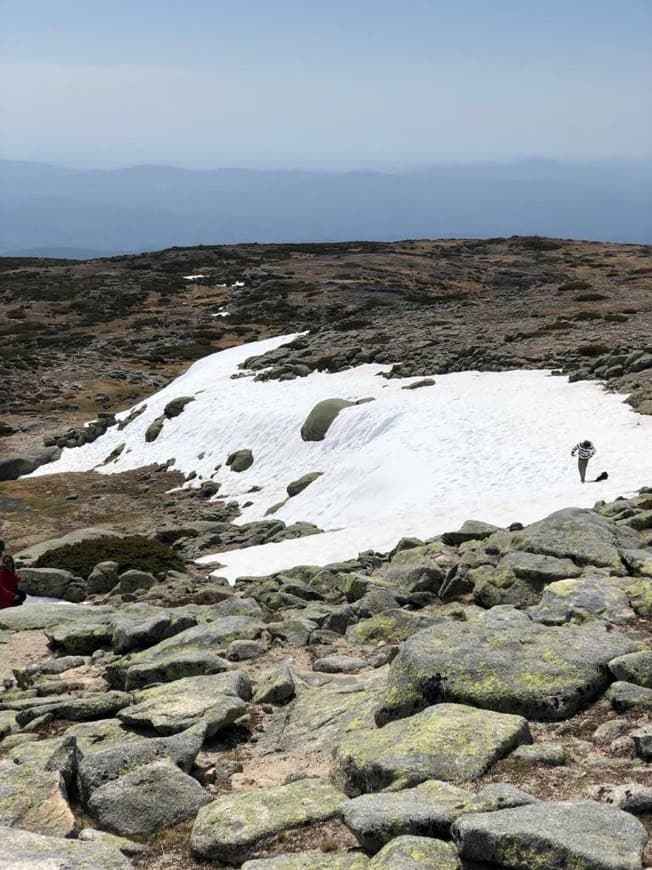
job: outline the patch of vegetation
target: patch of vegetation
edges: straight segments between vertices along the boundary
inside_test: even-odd
[[[183,571],[184,566],[182,560],[169,546],[140,535],[135,535],[122,538],[112,537],[103,537],[72,544],[44,554],[37,561],[35,567],[47,567],[67,570],[86,579],[96,564],[103,561],[113,561],[119,564],[119,572],[135,569],[150,573],[156,576],[165,574],[169,570]]]
[[[581,279],[566,282],[560,285],[558,289],[563,292],[570,291],[575,291],[588,290],[592,288],[591,282]]]
[[[558,242],[539,236],[516,236],[511,239],[511,247],[519,247],[534,251],[552,251],[561,249],[563,246]]]
[[[574,301],[579,302],[586,302],[601,301],[609,299],[610,297],[606,295],[598,293],[583,293],[585,294],[580,294],[574,297]]]

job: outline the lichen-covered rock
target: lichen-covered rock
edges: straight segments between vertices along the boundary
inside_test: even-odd
[[[322,780],[311,778],[261,791],[242,792],[217,798],[199,811],[192,831],[191,846],[194,854],[202,860],[217,859],[228,862],[241,860],[251,848],[266,837],[309,824],[340,816],[346,803],[346,797],[332,786]]]
[[[497,526],[482,521],[470,520],[466,520],[458,531],[446,532],[442,535],[442,540],[446,544],[455,546],[468,541],[479,540],[483,540],[501,530]]]
[[[401,550],[392,558],[391,562],[380,570],[379,575],[387,581],[390,589],[407,595],[418,592],[437,593],[446,575],[448,567],[437,562],[428,546],[424,546]]]
[[[294,696],[295,692],[295,683],[291,668],[287,662],[264,674],[261,679],[256,688],[253,698],[254,703],[259,704],[267,703],[278,704],[285,702]]]
[[[335,749],[333,779],[349,795],[410,787],[431,778],[460,784],[478,778],[498,760],[522,743],[532,742],[527,721],[520,716],[488,712],[457,704],[439,704],[398,722],[391,722],[383,728],[356,731],[343,739]]]
[[[609,662],[609,668],[616,680],[623,681],[636,684],[640,686],[652,689],[652,650],[642,650],[642,651],[618,657]]]
[[[620,525],[594,511],[575,508],[567,508],[553,513],[544,519],[515,532],[499,532],[487,538],[485,545],[503,554],[515,550],[551,556],[562,559],[571,559],[576,565],[591,565],[609,568],[613,574],[625,574],[626,570],[619,552],[619,548],[641,548],[642,537],[634,530]]]
[[[106,561],[96,564],[87,579],[87,589],[89,595],[105,593],[109,592],[116,586],[119,581],[119,563],[112,561]]]
[[[85,842],[99,843],[118,850],[128,857],[137,857],[145,851],[146,846],[142,843],[93,828],[84,828],[79,833],[79,840]]]
[[[630,732],[630,736],[634,742],[635,751],[637,756],[646,762],[652,762],[652,724],[642,726],[634,731]]]
[[[645,619],[652,619],[652,579],[646,577],[642,578],[628,578],[624,581],[624,585],[629,601],[630,605],[637,615]]]
[[[352,406],[355,403],[342,399],[326,399],[316,404],[311,411],[301,427],[301,436],[304,441],[320,441],[324,439],[330,427],[342,409]]]
[[[62,624],[58,624],[46,631],[50,646],[55,650],[62,650],[73,655],[89,655],[96,650],[110,645],[113,632],[112,613],[100,612],[96,616],[90,615],[85,619],[83,615],[76,621],[67,621]]]
[[[527,868],[531,870],[548,870],[553,867],[568,868],[575,870],[640,870],[642,853],[647,841],[647,835],[641,823],[630,814],[592,801],[579,800],[554,802],[540,801],[526,806],[489,813],[465,815],[454,824],[453,830],[461,857],[467,860],[486,862],[506,868]]]
[[[426,870],[457,870],[461,867],[455,847],[450,843],[426,837],[412,836],[401,836],[388,843],[369,863],[369,870]]]
[[[623,713],[631,710],[642,711],[652,711],[652,688],[646,688],[632,683],[621,681],[617,681],[612,684],[607,691],[606,696],[611,702],[613,709],[618,713]]]
[[[621,549],[620,554],[622,559],[629,570],[637,574],[652,578],[652,548],[642,549]]]
[[[0,826],[0,867],[17,870],[30,868],[48,870],[130,870],[133,865],[116,847],[103,842],[86,842],[54,836],[46,836],[15,828]]]
[[[114,715],[131,703],[131,696],[125,692],[117,691],[109,691],[78,697],[67,696],[53,701],[48,701],[20,711],[16,717],[19,724],[23,727],[42,715],[47,714],[54,718],[75,721],[80,721],[105,718]]]
[[[340,654],[333,654],[315,660],[313,664],[313,670],[317,672],[330,673],[356,673],[366,667],[366,663],[364,659]]]
[[[619,785],[613,785],[599,786],[594,789],[596,799],[635,815],[648,814],[652,812],[652,788],[643,784],[635,782],[630,782]]]
[[[582,570],[569,559],[562,559],[550,556],[518,551],[509,551],[496,566],[486,564],[469,570],[469,576],[472,582],[476,601],[487,608],[503,604],[509,604],[515,606],[529,606],[537,603],[546,584],[560,580],[579,576]]]
[[[562,745],[544,741],[541,742],[517,747],[512,754],[511,758],[522,763],[533,764],[540,764],[550,766],[560,766],[566,764],[566,754]]]
[[[46,770],[35,764],[16,764],[12,761],[0,761],[0,825],[20,828],[40,834],[61,837],[69,836],[75,829],[75,820],[67,800],[67,794],[63,778],[58,770]]]
[[[94,791],[88,803],[89,810],[97,820],[101,828],[122,836],[139,836],[151,834],[163,827],[186,818],[195,816],[199,808],[211,802],[211,796],[191,777],[167,760],[160,760],[130,772],[107,783]]]
[[[166,608],[156,608],[145,605],[138,605],[133,608],[126,608],[118,613],[112,621],[113,630],[111,640],[111,646],[115,652],[123,654],[130,651],[149,647],[164,639],[171,637],[195,625],[196,621],[196,616],[184,611],[177,611]]]
[[[402,641],[434,623],[431,617],[397,608],[379,613],[369,618],[361,621],[347,629],[346,636],[347,641],[357,644],[374,643],[380,640],[390,643]]]
[[[173,689],[167,684],[142,690],[134,695],[136,703],[121,710],[117,717],[131,727],[148,727],[163,735],[176,734],[189,728],[201,720],[207,724],[206,736],[211,736],[227,725],[232,723],[246,712],[246,702],[251,696],[251,686],[247,676],[242,670],[223,674],[185,678],[175,681]]]
[[[415,634],[405,642],[401,651],[391,665],[386,696],[377,713],[377,722],[381,724],[445,699],[486,709],[519,714],[531,719],[554,720],[566,718],[601,695],[610,682],[606,664],[617,655],[638,651],[642,643],[621,633],[608,632],[602,622],[546,627],[529,619],[525,613],[509,608],[497,607],[472,620],[442,622]]]
[[[149,589],[156,584],[157,580],[153,575],[147,572],[134,569],[130,569],[120,575],[118,588],[121,593],[132,593],[141,590]]]
[[[216,654],[216,650],[225,648],[235,639],[257,639],[265,626],[259,621],[245,616],[223,616],[210,623],[202,623],[180,632],[143,651],[130,654],[108,666],[107,672],[112,685],[130,687],[142,686],[154,682],[165,682],[200,674],[218,673],[228,667],[227,662]]]
[[[601,576],[588,576],[575,579],[568,579],[554,582],[547,586],[538,605],[529,609],[531,618],[546,625],[559,625],[570,621],[581,622],[596,618],[615,623],[622,624],[634,619],[635,615],[629,604],[629,599],[621,579]]]

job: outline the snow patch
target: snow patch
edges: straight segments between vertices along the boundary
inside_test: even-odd
[[[591,507],[599,498],[610,499],[652,483],[652,418],[638,415],[616,394],[608,393],[597,383],[569,381],[544,371],[466,372],[435,376],[436,384],[416,390],[401,389],[414,378],[386,380],[378,375],[386,366],[366,365],[338,373],[315,373],[290,381],[254,381],[237,367],[250,356],[262,354],[296,338],[292,334],[221,351],[196,362],[184,375],[136,407],[148,407],[122,431],[112,428],[90,445],[64,450],[60,459],[37,470],[34,475],[89,470],[100,464],[124,440],[126,448],[114,463],[96,469],[102,473],[120,472],[174,457],[177,471],[197,473],[192,487],[210,479],[221,483],[219,498],[253,502],[236,522],[243,523],[263,518],[267,509],[287,498],[286,485],[310,471],[323,474],[273,515],[289,523],[304,519],[328,531],[321,535],[204,557],[202,564],[224,563],[215,573],[230,579],[246,574],[265,574],[298,564],[321,564],[353,557],[363,549],[389,550],[401,536],[431,537],[473,518],[504,525],[517,521],[528,523],[564,506]],[[302,442],[300,428],[316,402],[329,398],[357,399],[370,397],[375,400],[343,409],[321,442]],[[584,437],[594,441],[598,453],[589,465],[589,478],[607,469],[609,481],[581,485],[571,448]],[[195,397],[178,417],[166,421],[157,440],[145,443],[145,431],[170,400],[181,395]],[[241,449],[251,449],[255,463],[246,471],[236,474],[224,465],[227,455]]]

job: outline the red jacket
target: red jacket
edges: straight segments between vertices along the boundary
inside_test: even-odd
[[[19,577],[18,574],[11,572],[4,567],[0,565],[0,610],[12,606],[16,596]]]

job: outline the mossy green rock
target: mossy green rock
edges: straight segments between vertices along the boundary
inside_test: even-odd
[[[411,836],[406,835],[397,838],[386,845],[369,863],[369,870],[426,870],[457,870],[461,867],[455,847],[450,843],[425,837]]]
[[[242,870],[366,870],[369,866],[369,859],[361,853],[350,853],[345,854],[330,852],[326,853],[321,851],[305,851],[282,855],[272,858],[247,861],[242,866]]]
[[[354,625],[347,629],[346,636],[348,642],[358,644],[374,643],[380,640],[390,643],[394,643],[402,641],[432,624],[433,620],[427,616],[396,608],[379,613]]]
[[[323,440],[330,427],[342,409],[355,405],[356,403],[342,399],[327,399],[320,402],[312,409],[301,428],[301,436],[304,441],[319,441]]]
[[[621,550],[621,557],[631,572],[637,574],[652,578],[652,548],[645,549],[629,550],[627,549]]]
[[[645,619],[652,619],[652,579],[647,578],[633,578],[625,580],[625,587],[628,597],[630,605],[636,613],[636,614]]]
[[[201,720],[206,724],[206,736],[211,736],[246,713],[246,702],[251,696],[251,687],[247,675],[241,671],[222,674],[184,678],[175,682],[173,689],[167,684],[143,690],[135,694],[135,704],[120,711],[117,718],[131,727],[151,727],[161,735],[176,734],[189,728]]]
[[[625,623],[636,617],[629,603],[629,599],[621,578],[598,576],[594,577],[588,576],[575,579],[560,580],[547,586],[539,604],[528,611],[532,619],[547,625],[560,625],[568,621],[581,622],[598,618],[615,623]]]
[[[391,666],[385,698],[376,715],[379,724],[408,715],[421,708],[445,699],[490,710],[521,714],[529,719],[554,720],[566,718],[601,695],[610,683],[607,664],[615,656],[641,650],[641,642],[622,633],[608,632],[604,623],[597,621],[584,624],[550,627],[531,621],[525,613],[506,607],[496,607],[469,621],[443,621],[408,638]]]
[[[460,784],[478,778],[494,763],[522,743],[532,742],[528,724],[523,717],[484,711],[458,704],[439,704],[405,719],[387,724],[384,728],[361,730],[344,738],[335,749],[333,779],[350,796],[364,793],[405,788],[432,778]]]
[[[76,603],[84,601],[87,595],[87,584],[83,578],[75,575],[69,571],[55,568],[23,568],[20,573],[21,581],[19,587],[30,595],[56,598]]]
[[[27,831],[0,825],[0,866],[17,870],[21,868],[39,868],[57,870],[130,870],[134,865],[116,848],[103,842],[86,842],[54,836],[45,836]]]
[[[517,606],[533,605],[537,603],[546,584],[556,581],[580,576],[582,569],[569,559],[564,559],[527,552],[513,551],[507,553],[496,566],[485,564],[470,570],[469,577],[473,583],[474,595],[477,602],[487,608],[502,604]]]
[[[218,798],[199,811],[192,831],[191,846],[194,854],[201,859],[214,859],[228,862],[241,861],[248,851],[266,837],[309,824],[341,816],[347,798],[331,785],[319,779],[306,779],[297,782],[260,791],[243,792]]]
[[[447,565],[443,566],[435,560],[428,546],[424,546],[401,550],[394,556],[389,564],[383,567],[379,573],[389,584],[390,588],[394,591],[406,594],[417,592],[427,592],[436,593],[445,577],[448,569]]]
[[[652,650],[645,650],[618,657],[609,662],[609,668],[616,680],[623,681],[636,684],[640,686],[652,689]]]
[[[606,694],[607,699],[611,702],[612,706],[617,713],[624,713],[630,711],[643,712],[652,711],[652,689],[644,687],[631,683],[623,681],[617,681],[610,686]]]
[[[594,511],[575,508],[568,508],[556,512],[540,521],[515,532],[499,532],[486,539],[485,546],[496,549],[503,554],[515,550],[573,560],[576,565],[591,565],[608,568],[615,574],[625,574],[626,570],[619,553],[619,548],[640,548],[642,539],[638,532],[628,527],[620,525]]]
[[[47,771],[35,764],[16,764],[12,761],[0,761],[0,825],[22,828],[36,833],[61,837],[69,836],[75,829],[75,820],[67,801],[66,789],[61,775],[58,770]]]
[[[642,854],[647,841],[647,834],[642,824],[630,814],[603,804],[582,800],[553,802],[540,801],[526,806],[489,813],[465,815],[452,827],[461,857],[467,860],[485,862],[505,868],[536,870],[563,868],[567,870],[640,870]]]
[[[289,700],[295,693],[295,683],[291,669],[286,662],[278,667],[268,672],[262,676],[256,688],[253,699],[254,703],[259,704],[267,703],[278,704]]]

